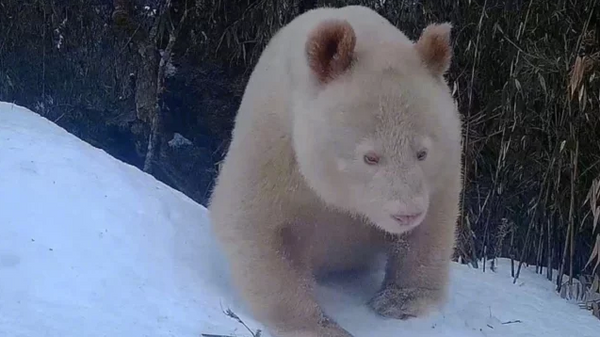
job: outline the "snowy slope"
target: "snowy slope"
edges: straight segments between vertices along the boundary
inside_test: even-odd
[[[234,336],[252,336],[243,326],[222,312],[230,307],[253,331],[262,326],[251,319],[231,289],[223,258],[210,232],[206,209],[146,174],[83,142],[52,123],[28,110],[8,103],[0,103],[0,337],[156,336],[199,337],[203,334]],[[444,310],[429,317],[401,322],[378,318],[364,306],[364,301],[376,290],[378,274],[351,281],[324,284],[319,289],[319,296],[327,311],[356,336],[516,336],[567,336],[600,337],[600,321],[552,292],[552,283],[526,269],[515,286],[512,282],[507,262],[501,261],[498,273],[484,273],[459,264],[453,265],[452,299]]]

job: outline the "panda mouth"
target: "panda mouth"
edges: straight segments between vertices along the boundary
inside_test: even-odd
[[[391,215],[391,218],[396,221],[396,222],[402,226],[413,226],[421,222],[423,218],[424,214],[423,212],[418,212],[420,213],[402,214],[395,214]]]

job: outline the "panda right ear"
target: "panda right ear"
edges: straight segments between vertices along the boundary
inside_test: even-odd
[[[451,44],[450,37],[452,26],[449,22],[438,24],[430,24],[424,29],[415,46],[416,50],[431,73],[436,76],[441,76],[446,73],[451,63],[453,51]]]
[[[326,84],[349,69],[353,62],[356,42],[356,35],[351,25],[346,20],[328,20],[320,24],[310,33],[305,46],[305,50],[309,67],[312,73],[321,84]]]

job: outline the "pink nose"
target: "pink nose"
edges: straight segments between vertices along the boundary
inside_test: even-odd
[[[402,225],[410,225],[422,215],[422,213],[416,213],[414,214],[396,214],[392,215],[393,220],[394,219]]]

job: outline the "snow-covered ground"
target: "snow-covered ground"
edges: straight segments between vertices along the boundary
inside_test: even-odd
[[[123,163],[84,142],[47,120],[26,109],[7,103],[0,103],[0,337],[7,337],[119,337],[155,336],[200,337],[204,334],[231,336],[252,336],[246,328],[223,312],[230,308],[254,331],[263,327],[249,316],[230,285],[223,258],[211,234],[205,208],[139,170]],[[319,289],[320,299],[328,312],[356,336],[491,336],[600,337],[600,320],[554,293],[552,283],[528,269],[524,270],[517,284],[512,284],[508,262],[501,259],[497,273],[479,271],[463,265],[454,264],[451,300],[444,310],[428,317],[406,321],[384,320],[369,311],[364,303],[376,289],[379,275],[370,275],[351,281],[323,284]]]

